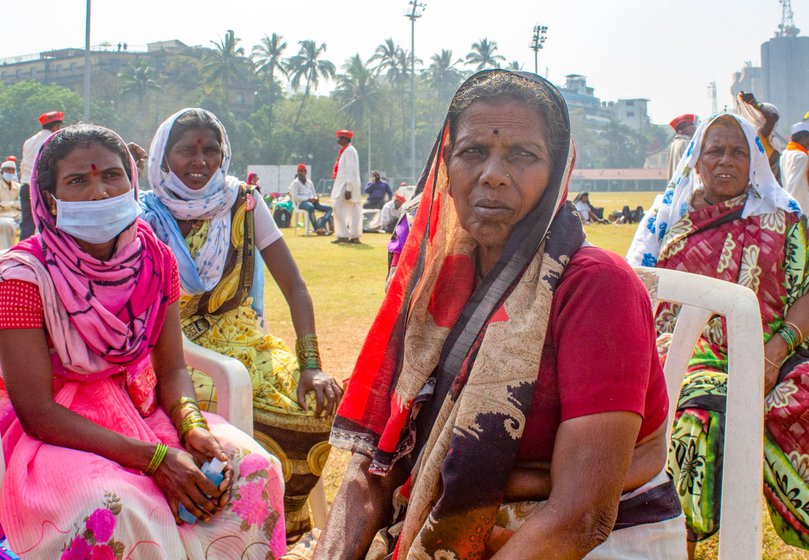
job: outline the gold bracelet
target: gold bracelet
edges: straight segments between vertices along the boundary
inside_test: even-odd
[[[199,408],[199,406],[195,399],[188,397],[181,397],[174,402],[170,408],[169,415],[170,418],[173,418],[176,412],[183,408],[187,406]]]
[[[796,346],[800,346],[803,342],[805,337],[804,337],[802,332],[801,330],[795,323],[788,321],[785,320],[783,323],[793,328],[797,333],[799,337],[799,338],[798,342]]]
[[[322,369],[317,338],[316,334],[308,334],[296,339],[296,353],[300,369]]]
[[[143,471],[146,475],[150,476],[154,474],[162,463],[165,458],[167,454],[167,446],[162,443],[157,443],[155,451],[149,464],[145,470]]]
[[[183,420],[178,430],[178,435],[180,440],[184,445],[184,439],[188,432],[195,428],[202,428],[208,431],[208,426],[206,421],[200,413],[189,413]]]
[[[764,360],[769,364],[774,367],[778,370],[780,371],[781,366],[778,365],[765,356],[764,355]]]

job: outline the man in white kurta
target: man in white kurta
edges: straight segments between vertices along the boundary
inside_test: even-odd
[[[671,179],[677,166],[685,151],[696,129],[696,116],[692,114],[679,115],[668,124],[675,130],[675,135],[669,147],[667,169],[668,167],[668,178]]]
[[[50,135],[61,128],[64,117],[63,111],[51,111],[41,115],[38,119],[43,128],[24,142],[22,149],[22,157],[20,163],[20,193],[22,212],[22,218],[20,236],[20,241],[36,233],[30,202],[30,192],[29,187],[34,163],[41,147]]]
[[[14,243],[15,236],[20,218],[20,212],[21,208],[19,196],[20,186],[16,179],[16,164],[12,161],[4,161],[0,167],[0,250],[4,250],[10,248]]]
[[[362,191],[358,153],[351,143],[353,132],[348,130],[340,130],[336,132],[337,141],[341,148],[340,154],[335,168],[334,181],[331,194],[334,206],[334,218],[336,238],[332,243],[360,243],[360,238],[362,231]]]
[[[797,200],[804,214],[809,214],[809,122],[803,121],[791,126],[791,140],[781,155],[780,160],[781,179],[783,187]]]

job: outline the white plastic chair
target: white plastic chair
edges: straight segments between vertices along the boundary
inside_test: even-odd
[[[764,354],[760,310],[755,294],[748,288],[708,277],[673,270],[638,267],[636,271],[644,282],[654,305],[664,301],[681,305],[664,369],[670,406],[668,415],[667,438],[671,435],[672,423],[688,362],[704,326],[713,315],[725,316],[727,327],[729,364],[722,485],[721,522],[718,560],[760,559],[762,555],[762,512],[764,407]]]
[[[304,227],[305,231],[305,235],[310,235],[311,225],[308,212],[305,210],[301,209],[297,206],[295,206],[295,210],[293,215],[294,225],[294,232],[296,236],[299,225],[299,220],[303,218]]]
[[[228,357],[193,343],[184,336],[182,340],[186,364],[205,373],[212,379],[217,390],[217,412],[232,424],[252,437],[253,433],[253,411],[252,386],[247,370],[243,364],[234,358]],[[308,499],[314,526],[321,529],[325,526],[328,512],[328,505],[322,476],[310,493]]]

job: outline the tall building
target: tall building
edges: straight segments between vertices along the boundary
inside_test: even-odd
[[[793,36],[786,35],[772,38],[761,46],[763,93],[763,99],[772,103],[778,107],[781,117],[779,124],[779,131],[786,132],[791,124],[800,120],[809,109],[809,37]]]

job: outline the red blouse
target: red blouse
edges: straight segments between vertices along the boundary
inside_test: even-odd
[[[38,285],[20,280],[13,279],[0,282],[0,330],[7,329],[23,329],[42,328],[44,324],[44,311]],[[171,283],[172,287],[168,303],[173,303],[178,300],[181,294],[179,275],[176,261],[172,259]]]
[[[544,344],[537,387],[516,461],[550,461],[559,424],[565,420],[603,412],[628,411],[643,416],[638,441],[653,433],[666,418],[668,407],[665,380],[658,359],[651,306],[645,287],[629,265],[619,255],[594,247],[583,247],[574,256],[566,268],[554,295],[548,330]]]

